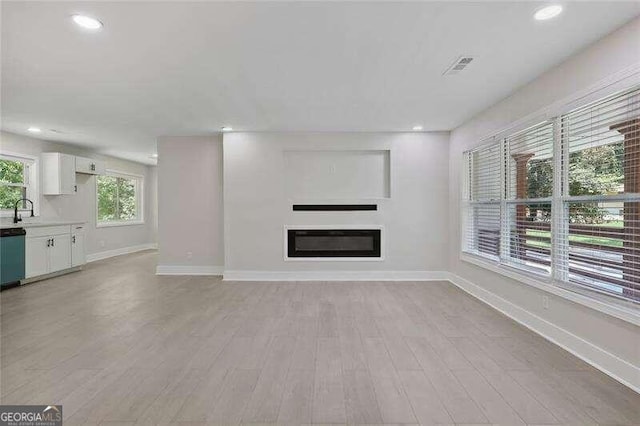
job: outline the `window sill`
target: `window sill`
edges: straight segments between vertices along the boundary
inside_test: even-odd
[[[96,227],[99,228],[117,227],[126,226],[136,226],[143,225],[146,223],[143,221],[124,221],[120,222],[97,222]]]
[[[562,284],[554,283],[551,279],[545,280],[545,277],[540,277],[485,259],[479,257],[468,253],[461,253],[459,258],[463,261],[483,268],[560,297],[640,327],[640,310],[637,304],[619,299],[613,296],[610,296],[576,286],[569,289],[565,287],[570,284]]]

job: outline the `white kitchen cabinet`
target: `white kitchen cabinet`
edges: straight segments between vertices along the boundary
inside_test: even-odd
[[[75,169],[76,173],[90,174],[97,175],[102,175],[106,173],[106,164],[102,161],[81,157],[76,157],[75,164]]]
[[[51,239],[51,242],[49,259],[50,263],[49,266],[50,272],[55,272],[70,268],[72,266],[71,253],[71,234],[54,235]]]
[[[34,237],[26,238],[25,243],[25,274],[26,278],[29,278],[49,273],[49,259],[50,237],[46,236],[42,237]]]
[[[27,228],[27,233],[25,241],[25,274],[26,278],[31,278],[64,270],[72,267],[72,237],[70,225],[61,225],[57,226],[51,226]]]
[[[76,168],[75,161],[76,157],[71,155],[60,153],[43,153],[41,156],[42,160],[43,184],[43,189],[42,193],[45,195],[57,195],[74,194],[76,191]]]
[[[72,267],[83,266],[86,262],[84,225],[72,225],[71,234],[71,263]]]

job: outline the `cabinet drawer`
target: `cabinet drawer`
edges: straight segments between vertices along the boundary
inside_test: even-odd
[[[75,225],[71,225],[71,232],[72,234],[77,233],[84,233],[86,226],[87,225],[81,224],[73,224]]]
[[[26,228],[26,238],[38,237],[51,236],[66,234],[71,234],[71,225],[58,225],[56,226],[36,227],[32,227]]]

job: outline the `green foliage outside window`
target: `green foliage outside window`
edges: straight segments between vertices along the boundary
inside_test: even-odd
[[[114,221],[118,219],[117,208],[117,178],[108,176],[98,176],[97,180],[98,212],[98,221],[102,222],[109,221]]]
[[[553,188],[553,170],[552,159],[535,160],[535,156],[527,165],[527,177],[528,191],[527,198],[542,198],[551,196]]]
[[[112,176],[97,176],[98,215],[98,222],[128,221],[138,219],[137,198],[136,193],[137,183],[135,179],[130,179]]]
[[[10,160],[0,159],[0,182],[5,183],[24,183],[24,163],[18,161],[14,161]]]
[[[129,220],[136,219],[137,214],[136,201],[136,183],[134,180],[118,178],[119,220]]]
[[[623,143],[621,143],[600,146],[586,149],[570,154],[569,163],[569,192],[571,196],[586,195],[607,195],[616,194],[623,191],[624,187],[624,171],[623,162],[624,150]]]
[[[26,186],[23,186],[24,182],[25,165],[22,162],[3,159],[0,159],[0,209],[13,209],[17,201],[23,198],[26,198]],[[24,206],[17,206],[20,208],[24,208]]]
[[[585,149],[571,153],[569,157],[569,192],[570,196],[593,195],[607,195],[616,194],[624,191],[624,148],[622,142],[619,143],[599,146]],[[553,176],[552,159],[537,160],[533,158],[528,164],[528,198],[540,198],[549,196],[552,192]],[[604,224],[607,211],[595,203],[571,203],[570,219],[571,223],[594,224]]]

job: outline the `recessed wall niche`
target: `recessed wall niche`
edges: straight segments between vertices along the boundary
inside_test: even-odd
[[[285,177],[286,193],[289,198],[296,200],[311,199],[316,200],[329,199],[373,199],[390,197],[390,150],[384,150],[300,150],[298,151],[284,151]]]

